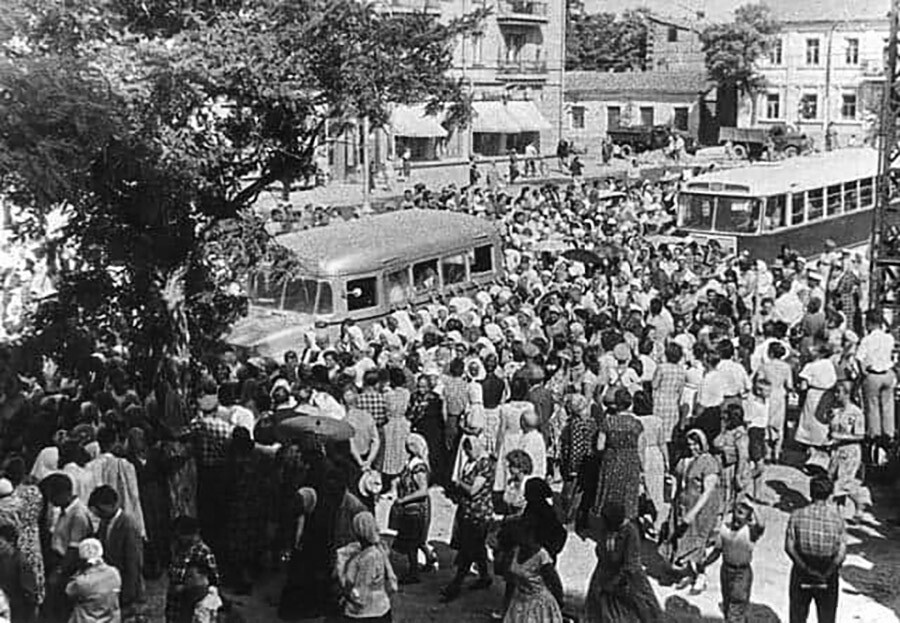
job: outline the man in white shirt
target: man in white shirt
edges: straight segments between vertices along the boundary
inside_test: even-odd
[[[894,399],[894,390],[896,382],[892,356],[895,344],[894,336],[883,330],[883,320],[880,312],[870,309],[865,315],[867,335],[860,341],[856,355],[863,373],[863,390],[867,425],[866,434],[869,439],[885,441],[892,439],[896,429]]]
[[[715,369],[720,375],[721,390],[725,399],[742,399],[749,394],[751,386],[748,374],[742,365],[734,360],[735,351],[734,346],[729,340],[723,340],[716,346],[720,361]]]

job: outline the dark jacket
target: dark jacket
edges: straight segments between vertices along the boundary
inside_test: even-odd
[[[111,528],[105,521],[101,525],[98,536],[104,548],[104,559],[118,570],[121,576],[122,584],[120,596],[120,603],[123,608],[143,601],[144,597],[143,562],[143,544],[137,524],[133,517],[123,511],[117,517],[113,519]]]

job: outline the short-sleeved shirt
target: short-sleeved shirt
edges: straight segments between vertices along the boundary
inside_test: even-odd
[[[815,560],[827,560],[837,554],[842,543],[845,539],[845,523],[838,511],[825,501],[818,501],[796,511],[790,516],[787,527],[788,534],[792,535],[797,549],[801,556]]]
[[[824,390],[832,388],[837,383],[837,374],[833,362],[829,359],[820,359],[805,365],[801,371],[799,376],[809,384],[810,388]]]
[[[53,550],[64,557],[69,547],[76,548],[81,541],[92,536],[94,529],[87,506],[80,499],[76,498],[64,509],[53,530],[51,544]]]
[[[380,392],[374,391],[364,391],[359,393],[357,404],[358,408],[368,412],[374,419],[375,424],[381,426],[387,421],[387,405],[384,396]]]
[[[354,435],[350,441],[355,451],[362,457],[367,457],[372,445],[373,439],[377,437],[378,432],[375,420],[368,411],[352,407],[347,408],[347,416],[346,421],[350,424],[354,431]]]

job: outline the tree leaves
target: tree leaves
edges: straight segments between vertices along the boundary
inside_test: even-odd
[[[769,52],[773,41],[773,35],[779,31],[778,24],[772,20],[770,10],[765,4],[749,4],[738,8],[735,12],[735,21],[727,24],[711,24],[701,33],[700,38],[705,53],[707,69],[711,78],[720,84],[734,86],[741,92],[746,94],[753,93],[764,85],[764,79],[757,71],[756,65],[759,59]]]
[[[566,58],[566,67],[570,70],[606,71],[622,72],[627,71],[641,71],[646,69],[647,54],[648,28],[645,11],[641,9],[624,11],[619,17],[611,13],[585,14],[570,14],[567,21]]]

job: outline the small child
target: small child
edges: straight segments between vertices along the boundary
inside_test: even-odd
[[[731,404],[726,408],[725,417],[725,429],[714,440],[713,444],[721,456],[724,497],[725,509],[733,508],[735,501],[749,486],[750,477],[749,436],[744,423],[744,410],[739,404]]]
[[[767,450],[767,437],[769,425],[769,397],[771,386],[770,380],[763,376],[758,376],[754,382],[751,396],[745,402],[745,422],[747,423],[749,440],[749,453],[753,482],[753,490],[752,497],[757,502],[766,503],[764,492],[764,481],[765,461]]]
[[[744,496],[735,504],[730,523],[724,521],[717,535],[714,548],[705,562],[706,568],[721,556],[723,559],[720,573],[721,583],[723,613],[726,621],[733,621],[737,623],[746,623],[748,619],[753,577],[752,568],[752,556],[755,545],[764,532],[764,523]]]
[[[166,621],[184,621],[186,617],[189,622],[192,618],[191,614],[194,604],[191,599],[191,593],[196,589],[189,584],[189,579],[195,581],[198,568],[204,570],[208,587],[217,587],[220,581],[216,559],[211,549],[202,541],[197,520],[186,516],[177,517],[174,525],[175,541],[175,550],[168,573],[169,579],[166,603]],[[191,569],[193,574],[189,577]]]

